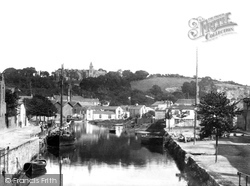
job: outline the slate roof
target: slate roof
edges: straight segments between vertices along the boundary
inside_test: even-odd
[[[88,109],[99,110],[103,110],[110,111],[110,110],[114,111],[120,106],[89,106]]]
[[[174,110],[176,109],[177,111],[177,109],[180,110],[194,110],[195,106],[187,105],[172,105],[170,108]]]
[[[71,99],[71,101],[78,102],[99,102],[99,99],[93,98],[85,98],[81,96],[72,96]],[[60,101],[61,100],[61,96],[59,95],[54,95],[54,99],[57,101]],[[68,100],[68,96],[65,96],[64,94],[63,99],[64,101]]]
[[[168,105],[172,105],[173,104],[172,101],[156,101],[156,102],[152,104],[152,106],[156,106],[165,104]]]
[[[108,114],[106,115],[112,114],[116,114],[114,112],[110,111],[93,111],[93,114]]]
[[[136,105],[134,106],[129,106],[129,109],[140,109],[145,105]]]
[[[178,99],[175,103],[174,105],[194,105],[195,103],[195,99]]]

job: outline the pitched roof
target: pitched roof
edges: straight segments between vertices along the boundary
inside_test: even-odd
[[[168,105],[172,105],[173,104],[172,101],[167,101],[169,100],[165,101],[157,101],[151,105],[154,106],[155,105],[156,106],[164,104]]]
[[[67,105],[68,104],[73,107],[73,106],[70,102],[64,101],[63,102],[63,106]],[[57,101],[55,102],[54,103],[54,104],[58,104],[61,105],[61,102]]]
[[[140,109],[146,105],[131,105],[133,106],[129,106],[129,109]]]
[[[172,105],[170,108],[174,110],[176,109],[177,110],[194,110],[195,106],[189,105]]]
[[[195,99],[178,99],[175,103],[175,105],[194,105],[195,103]]]
[[[116,114],[114,112],[110,111],[93,111],[93,114],[108,114],[106,115],[112,114]]]
[[[120,106],[89,106],[88,109],[99,110],[110,111],[110,110],[114,111]]]
[[[81,104],[80,103],[75,101],[71,101],[70,103],[73,107],[74,106],[78,104],[81,106]]]
[[[68,104],[73,107],[73,106],[70,102],[64,101],[63,102],[63,106],[67,105]]]
[[[80,102],[99,102],[99,99],[95,98],[85,98],[81,96],[71,96],[71,101]],[[54,95],[55,100],[59,101],[61,100],[61,96],[59,95]],[[68,100],[68,96],[63,95],[63,99],[64,101]]]
[[[81,102],[99,102],[99,99],[93,98],[84,98],[81,96],[72,96],[71,99],[72,101]]]

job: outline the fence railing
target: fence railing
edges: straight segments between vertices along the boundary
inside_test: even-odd
[[[237,172],[237,174],[239,178],[239,186],[243,186],[242,183],[243,185],[245,180],[245,186],[249,186],[248,185],[250,186],[250,182],[249,184],[250,178],[249,180],[250,176],[250,175],[240,172]]]
[[[9,158],[8,156],[9,152],[9,148],[7,147],[8,148],[0,149],[0,170],[2,175],[3,175],[5,174],[7,169],[8,169],[8,163],[6,163],[10,160],[8,160]]]

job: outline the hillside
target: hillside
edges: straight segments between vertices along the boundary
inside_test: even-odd
[[[230,99],[234,98],[237,99],[241,99],[245,97],[249,97],[250,93],[250,88],[249,86],[239,85],[234,85],[227,83],[220,82],[218,83],[219,82],[215,83],[215,85],[217,89],[217,91],[226,92],[228,98]]]
[[[146,91],[150,89],[153,85],[157,85],[161,87],[161,89],[165,92],[173,92],[178,90],[181,91],[181,88],[184,82],[189,82],[194,81],[196,80],[192,78],[174,77],[157,77],[153,78],[147,79],[136,81],[131,82],[131,85],[132,89],[137,89],[142,91]],[[250,95],[250,86],[238,85],[217,81],[213,81],[217,90],[218,91],[222,92],[226,92],[227,95],[229,99],[241,99]],[[208,87],[207,92],[209,92],[209,88]]]
[[[192,78],[174,77],[154,77],[156,78],[151,78],[138,81],[135,81],[131,82],[131,85],[132,89],[137,89],[142,91],[146,91],[150,89],[154,85],[158,85],[160,88],[161,86],[162,91],[169,92],[175,92],[173,91],[181,90],[181,86],[182,86],[184,82],[189,82],[194,81],[196,80]]]

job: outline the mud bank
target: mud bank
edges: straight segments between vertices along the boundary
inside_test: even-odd
[[[184,151],[168,134],[164,139],[164,145],[170,153],[175,160],[179,168],[183,174],[183,176],[189,183],[189,185],[196,186],[221,186],[221,185],[217,183],[213,177],[209,174],[208,174],[206,170],[202,168],[193,160],[192,156]]]

